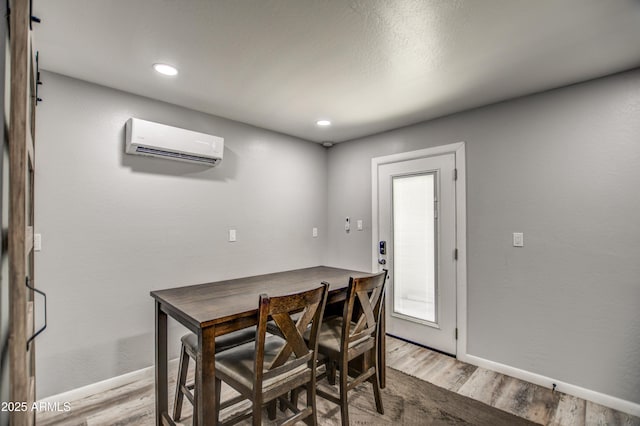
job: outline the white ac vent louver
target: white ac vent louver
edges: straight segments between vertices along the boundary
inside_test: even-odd
[[[224,139],[220,137],[174,127],[135,118],[130,118],[126,124],[126,153],[156,157],[188,162],[211,166],[215,166],[223,160]]]

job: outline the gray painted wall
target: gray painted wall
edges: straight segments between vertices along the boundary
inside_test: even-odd
[[[36,230],[43,234],[43,251],[36,254],[37,285],[49,293],[49,328],[38,340],[38,397],[44,397],[153,364],[153,306],[149,290],[320,264],[368,270],[371,264],[371,214],[370,161],[372,157],[461,141],[467,142],[468,252],[468,353],[635,402],[640,402],[640,263],[640,197],[636,196],[640,181],[640,70],[495,105],[337,145],[329,150],[291,137],[45,72],[44,101],[38,108]],[[123,154],[123,123],[131,116],[225,136],[225,161],[217,169]],[[511,232],[525,232],[525,248],[511,248]],[[238,228],[238,243],[226,243],[226,230]],[[352,217],[352,233],[343,233],[344,216]],[[182,329],[173,326],[170,337],[176,346]],[[364,232],[354,230],[357,218],[365,220]],[[311,239],[311,227],[320,227],[320,238]]]
[[[444,118],[337,145],[329,150],[328,262],[332,265],[364,270],[371,269],[371,157],[465,141],[467,160],[468,286],[468,353],[640,404],[640,175],[640,69],[627,73],[461,113]],[[365,231],[345,233],[343,229],[344,216],[365,219]],[[524,232],[525,248],[512,248],[511,235],[516,231]]]
[[[36,231],[42,234],[43,250],[36,254],[36,284],[49,295],[49,326],[37,341],[37,397],[50,395],[153,365],[154,307],[149,290],[325,264],[326,242],[327,150],[319,145],[250,126],[49,73],[43,73],[42,102],[38,108],[36,192]],[[224,161],[215,168],[124,154],[124,122],[132,116],[225,137]],[[176,356],[182,327],[173,326],[170,338],[174,343],[172,356]],[[238,242],[227,243],[227,229],[237,228]],[[319,238],[311,238],[314,225],[320,229]]]

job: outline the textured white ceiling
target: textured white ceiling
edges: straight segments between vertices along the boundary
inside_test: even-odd
[[[630,69],[640,65],[640,0],[142,0],[34,0],[34,14],[42,19],[42,24],[34,24],[34,44],[39,51],[41,68],[314,141],[340,142],[486,104]],[[152,63],[164,62],[176,65],[181,73],[172,79],[154,73]],[[334,123],[330,128],[317,128],[315,121],[326,117]]]

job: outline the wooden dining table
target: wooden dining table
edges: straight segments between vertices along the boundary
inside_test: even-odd
[[[349,270],[323,266],[313,267],[269,274],[154,291],[150,293],[155,300],[155,373],[156,425],[175,425],[168,412],[168,376],[167,325],[169,316],[197,335],[199,351],[197,362],[199,366],[196,372],[198,422],[202,425],[212,425],[216,424],[215,411],[215,337],[257,324],[258,303],[259,295],[264,293],[273,296],[288,294],[316,287],[323,281],[330,284],[327,309],[342,313],[339,306],[346,298],[346,290],[350,277],[360,277],[370,275],[366,272]],[[378,349],[381,387],[384,387],[385,339],[381,339]],[[381,320],[380,336],[384,336],[384,320]]]

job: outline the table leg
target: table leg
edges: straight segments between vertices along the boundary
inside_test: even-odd
[[[156,321],[155,328],[155,389],[156,411],[156,425],[159,426],[163,425],[163,415],[168,412],[168,383],[167,354],[167,314],[162,311],[160,302],[156,302],[155,317]]]
[[[198,342],[200,350],[198,355],[196,377],[196,387],[199,391],[197,397],[198,421],[199,425],[216,425],[217,421],[216,414],[215,381],[215,330],[214,326],[202,328],[198,334]]]

